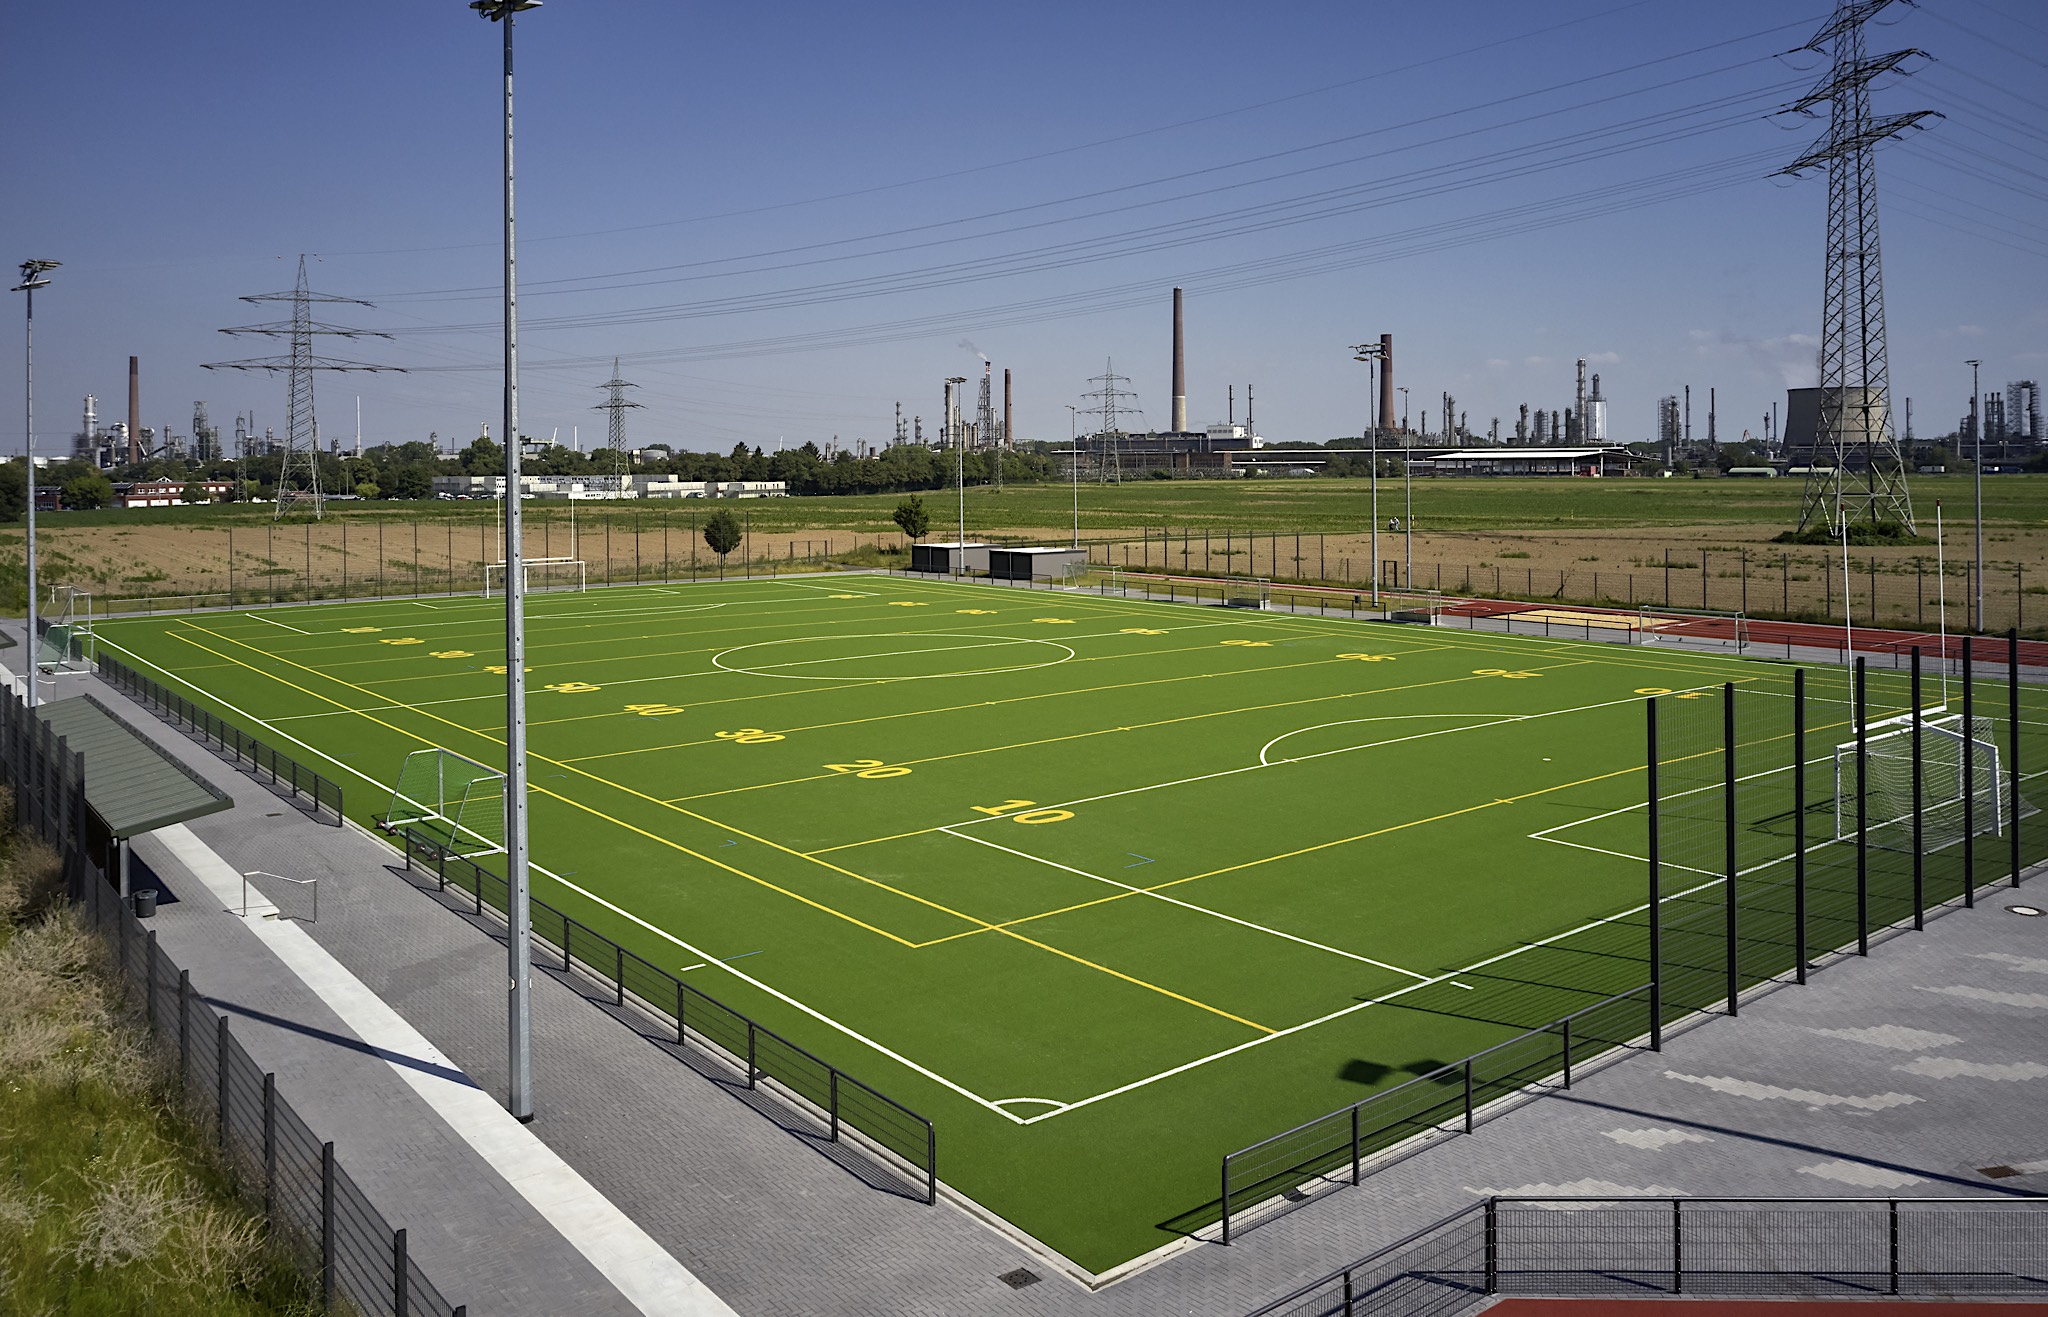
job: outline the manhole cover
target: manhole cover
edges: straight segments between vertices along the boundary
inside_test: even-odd
[[[1979,1168],[1979,1173],[1989,1178],[1998,1179],[2015,1177],[2024,1174],[2020,1170],[2008,1165],[1998,1165]]]
[[[2041,907],[2029,905],[2012,905],[2005,908],[2010,912],[2027,917],[2040,917],[2046,913]]]
[[[1019,1268],[998,1276],[999,1280],[1012,1289],[1021,1289],[1037,1283],[1043,1278],[1036,1273],[1026,1268]]]

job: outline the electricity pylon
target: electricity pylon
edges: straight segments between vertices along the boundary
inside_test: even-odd
[[[389,334],[313,322],[310,307],[315,303],[372,306],[363,300],[308,291],[305,256],[300,255],[297,282],[294,291],[241,297],[247,303],[291,301],[293,318],[288,322],[221,329],[227,335],[253,334],[290,338],[289,356],[203,364],[204,370],[223,369],[281,371],[289,372],[288,426],[283,457],[277,482],[275,519],[295,508],[306,504],[316,518],[323,513],[324,500],[320,482],[313,382],[314,371],[403,372],[403,368],[314,356],[311,343],[314,335],[391,338]]]
[[[1104,482],[1120,482],[1122,477],[1120,446],[1122,435],[1121,418],[1135,414],[1142,415],[1142,409],[1135,405],[1136,393],[1118,388],[1120,383],[1128,383],[1130,378],[1114,373],[1113,361],[1106,359],[1105,375],[1091,378],[1089,382],[1102,384],[1102,388],[1082,396],[1101,400],[1097,407],[1080,409],[1080,413],[1103,418],[1099,434],[1101,448],[1098,466],[1098,478]],[[1122,399],[1131,399],[1131,406],[1122,406]]]
[[[622,497],[630,492],[629,461],[625,433],[625,411],[643,406],[626,398],[624,390],[639,387],[620,378],[618,359],[615,358],[613,377],[598,387],[609,391],[607,401],[594,407],[608,413],[608,445],[612,458],[612,476],[599,478],[609,480],[612,492]]]
[[[1870,82],[1924,52],[1910,49],[1873,57],[1866,56],[1864,25],[1894,0],[1839,0],[1832,15],[1802,50],[1818,52],[1832,45],[1830,70],[1813,89],[1780,112],[1812,117],[1823,104],[1828,108],[1829,126],[1817,143],[1778,174],[1795,178],[1825,165],[1830,186],[1819,412],[1802,503],[1800,531],[1822,524],[1834,536],[1860,523],[1915,529],[1904,463],[1897,443],[1890,410],[1874,148],[1939,114],[1928,110],[1876,117],[1871,111]]]

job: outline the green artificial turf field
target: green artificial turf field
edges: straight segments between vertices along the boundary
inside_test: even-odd
[[[534,893],[934,1119],[944,1181],[1093,1271],[1168,1244],[1214,1206],[1219,1155],[1644,982],[1644,694],[1705,690],[1670,716],[1718,726],[1718,682],[1788,692],[1791,670],[1717,655],[880,576],[850,575],[537,595],[528,601]],[[434,746],[502,765],[502,602],[461,598],[303,606],[102,623],[99,644],[341,782],[358,821],[382,810],[406,753]],[[1903,708],[1900,679],[1881,673],[1874,711]],[[1816,714],[1813,754],[1825,754],[1841,718]]]

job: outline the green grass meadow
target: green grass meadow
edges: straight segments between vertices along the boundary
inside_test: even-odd
[[[882,576],[840,575],[536,595],[528,600],[534,893],[933,1119],[943,1181],[1089,1269],[1102,1272],[1212,1220],[1220,1155],[1644,982],[1644,696],[1662,692],[1674,751],[1668,793],[1710,794],[1723,681],[1764,712],[1787,704],[1792,670],[1733,656]],[[497,600],[451,598],[195,614],[101,624],[98,643],[340,782],[359,822],[382,810],[407,752],[436,746],[503,764],[503,611]],[[1770,882],[1791,846],[1789,741],[1763,730],[1743,787],[1745,852]],[[1666,834],[1698,863],[1671,870],[1668,891],[1713,881],[1713,837],[1676,808]],[[1844,721],[1839,680],[1814,696],[1809,782]],[[1873,708],[1906,708],[1903,676],[1874,674]],[[1808,811],[1815,841],[1831,835],[1832,797]]]

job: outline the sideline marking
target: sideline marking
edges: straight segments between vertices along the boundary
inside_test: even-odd
[[[302,635],[313,635],[314,633],[276,621],[253,612],[245,612],[241,615]]]

